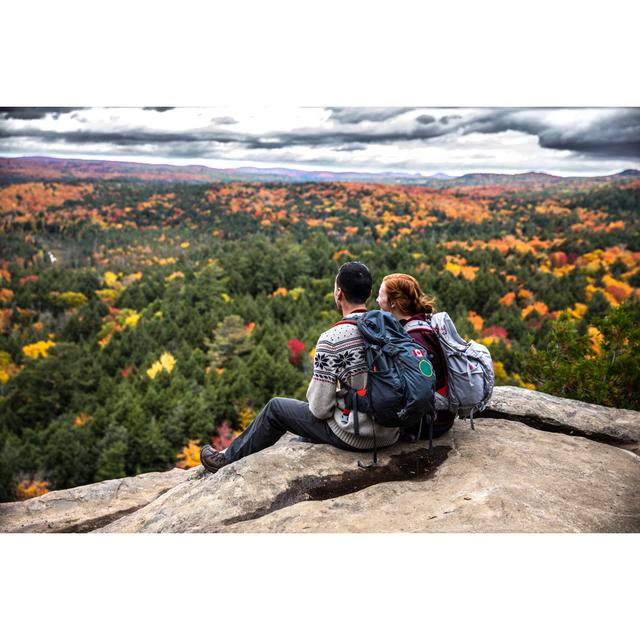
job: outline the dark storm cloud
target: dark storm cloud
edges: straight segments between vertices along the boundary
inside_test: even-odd
[[[71,131],[59,132],[47,130],[29,129],[23,129],[17,132],[0,129],[0,138],[16,137],[23,137],[35,139],[45,142],[59,142],[83,144],[100,143],[108,143],[120,146],[148,144],[158,144],[182,142],[186,143],[197,142],[242,143],[246,139],[241,135],[228,135],[220,133],[185,132],[153,132],[141,130],[134,130],[106,132],[96,131]]]
[[[513,130],[535,135],[543,128],[542,115],[542,110],[530,111],[524,117],[520,109],[491,109],[481,111],[477,114],[463,118],[453,125],[462,135],[473,133],[493,134]],[[443,125],[448,126],[452,123],[450,119]]]
[[[461,131],[463,135],[475,132],[489,134],[513,130],[537,136],[541,147],[558,150],[566,150],[587,155],[612,158],[640,158],[640,108],[627,108],[623,109],[603,109],[603,116],[592,122],[582,121],[579,115],[570,126],[561,127],[548,124],[543,117],[550,109],[496,109],[461,124]],[[584,113],[586,118],[589,109],[578,109],[577,114]]]
[[[563,149],[600,157],[640,158],[640,109],[625,109],[602,120],[598,125],[584,132],[555,130],[542,132],[539,136],[540,145],[544,148]]]
[[[381,122],[392,119],[413,109],[414,108],[402,107],[389,108],[387,107],[330,107],[331,113],[330,120],[334,120],[341,124],[356,124],[367,121],[372,122]]]
[[[175,109],[175,107],[161,107],[155,106],[157,107],[143,107],[143,110],[160,112],[164,112],[169,111]]]
[[[436,121],[435,117],[428,115],[421,115],[416,118],[416,122],[423,125],[428,125],[433,123]]]
[[[52,114],[56,117],[63,113],[68,113],[81,110],[83,107],[0,107],[0,119],[36,120],[43,118],[48,114]]]

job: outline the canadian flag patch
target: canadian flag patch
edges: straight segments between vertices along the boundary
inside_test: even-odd
[[[424,358],[425,356],[425,354],[423,350],[419,349],[413,349],[413,353],[416,358]]]

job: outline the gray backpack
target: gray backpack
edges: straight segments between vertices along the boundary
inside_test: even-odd
[[[491,356],[488,348],[472,340],[466,341],[462,339],[447,312],[440,312],[432,315],[428,321],[411,320],[404,327],[406,331],[420,329],[434,333],[437,337],[443,353],[447,368],[448,390],[446,399],[441,394],[435,393],[435,406],[437,410],[443,409],[456,413],[462,418],[469,417],[474,430],[473,415],[483,410],[490,399],[494,385],[494,372]]]

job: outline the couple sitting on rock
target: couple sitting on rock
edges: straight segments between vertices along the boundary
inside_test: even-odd
[[[400,437],[400,430],[381,426],[364,413],[358,413],[359,429],[356,435],[353,412],[345,411],[344,400],[337,395],[341,383],[349,388],[361,389],[367,386],[367,365],[364,354],[363,339],[356,324],[338,323],[321,335],[316,345],[313,373],[306,395],[308,402],[287,398],[272,398],[244,432],[223,452],[217,452],[209,443],[201,448],[201,462],[207,471],[214,472],[228,464],[273,445],[288,431],[300,436],[308,442],[331,445],[348,451],[372,451],[375,443],[378,448],[394,445]],[[432,313],[432,302],[423,294],[417,281],[411,275],[393,274],[385,277],[380,287],[377,302],[382,310],[392,313],[403,325],[413,318],[423,320]],[[347,262],[340,267],[334,283],[334,300],[344,319],[354,320],[367,310],[365,305],[372,292],[372,277],[367,267],[360,262]],[[436,340],[431,344],[423,331],[409,332],[428,352],[436,374],[436,389],[446,396],[446,378],[444,357]],[[434,436],[440,435],[450,428],[455,417],[453,413],[439,411],[434,422]]]

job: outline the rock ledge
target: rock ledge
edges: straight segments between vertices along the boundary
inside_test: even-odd
[[[640,413],[597,406],[512,387],[498,387],[486,412],[476,420],[475,432],[466,421],[456,421],[451,431],[435,441],[434,451],[429,456],[426,443],[400,443],[381,452],[378,468],[361,470],[356,461],[371,462],[370,453],[355,454],[324,445],[312,445],[286,435],[275,446],[225,467],[213,476],[200,467],[187,471],[177,469],[57,491],[19,503],[0,504],[0,531],[12,532],[364,532],[640,532],[640,457],[636,454],[640,437]]]

